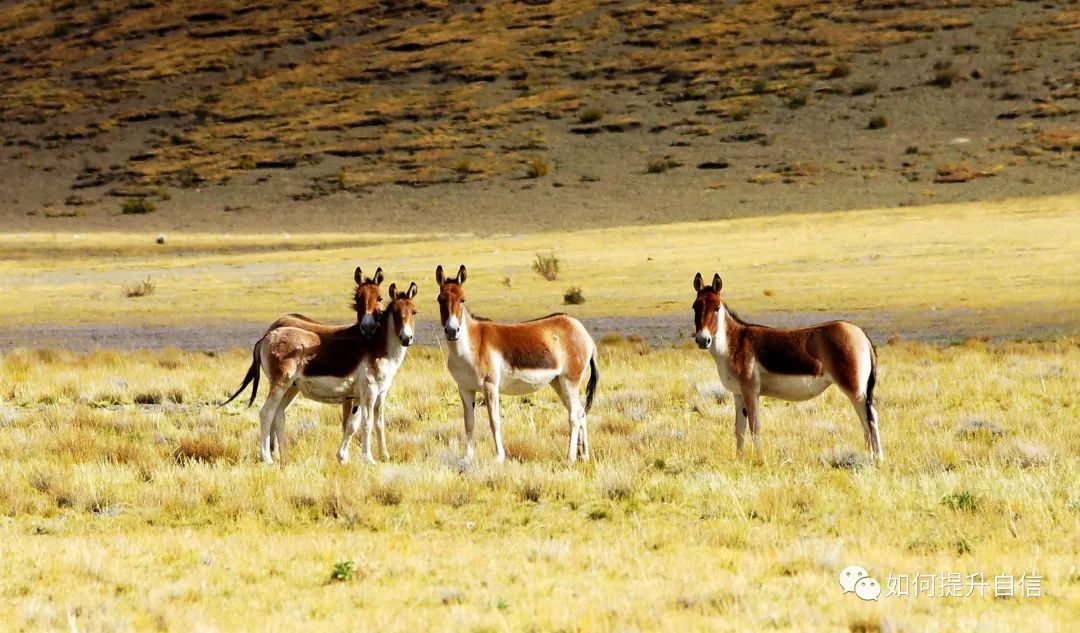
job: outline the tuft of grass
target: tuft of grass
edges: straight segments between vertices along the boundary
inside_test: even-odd
[[[154,293],[156,289],[156,284],[148,277],[132,284],[126,284],[121,287],[123,295],[128,298],[135,298],[148,296]]]
[[[887,118],[883,115],[876,115],[870,118],[868,123],[867,128],[871,130],[876,130],[885,128],[888,124]]]
[[[578,117],[578,121],[583,124],[589,124],[602,120],[607,113],[605,110],[598,108],[587,108],[579,113]]]
[[[974,512],[978,511],[980,504],[979,500],[974,493],[967,490],[960,490],[943,496],[941,500],[941,504],[954,510],[968,512]]]
[[[530,178],[539,178],[547,175],[550,170],[549,164],[545,158],[541,156],[533,156],[526,163],[526,176]]]
[[[878,90],[878,82],[859,82],[850,87],[849,94],[852,96],[860,96],[873,93]]]
[[[535,258],[532,264],[532,270],[549,282],[557,279],[560,271],[560,259],[553,253],[546,254],[536,253]]]
[[[567,289],[566,290],[563,297],[565,305],[577,305],[585,303],[586,300],[582,288],[574,286]]]
[[[955,84],[960,79],[960,73],[950,65],[940,65],[935,69],[935,73],[929,84],[943,89],[948,88]]]
[[[128,198],[123,202],[121,210],[124,215],[134,215],[147,214],[156,211],[156,206],[152,201],[146,198]]]
[[[839,62],[832,67],[827,74],[826,77],[830,79],[835,79],[847,77],[851,74],[852,70],[851,66],[844,62]]]
[[[656,174],[663,173],[671,169],[681,166],[682,163],[667,157],[651,159],[647,162],[646,169],[646,173],[651,174]]]
[[[181,439],[178,446],[172,452],[173,459],[182,466],[193,463],[205,463],[210,464],[220,461],[224,461],[234,463],[239,461],[239,453],[235,446],[224,441],[216,435],[201,434],[187,437]]]
[[[349,560],[336,562],[333,566],[330,576],[331,582],[345,582],[352,581],[356,575],[356,565],[355,561]]]
[[[799,109],[809,104],[809,94],[805,91],[800,91],[788,97],[786,101],[786,106],[790,109]]]

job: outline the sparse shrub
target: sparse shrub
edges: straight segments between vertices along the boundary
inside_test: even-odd
[[[948,88],[958,81],[959,77],[959,73],[951,65],[945,64],[937,64],[935,75],[929,84],[942,88]]]
[[[353,580],[356,569],[355,561],[349,560],[337,562],[333,566],[330,579],[333,582],[345,582]]]
[[[149,276],[147,278],[133,284],[128,285],[126,284],[122,286],[122,291],[125,297],[130,298],[134,298],[146,296],[153,294],[156,289],[156,285],[152,282]]]
[[[51,33],[52,37],[61,38],[65,37],[71,33],[73,29],[71,24],[66,22],[62,22],[55,25]]]
[[[919,146],[908,146],[904,152],[907,155],[917,155],[919,152]]]
[[[236,167],[237,169],[246,170],[252,170],[256,169],[257,165],[253,157],[249,155],[244,155],[237,160]]]
[[[557,256],[552,253],[545,255],[538,252],[532,266],[532,270],[550,282],[556,280],[560,270],[560,261]]]
[[[885,128],[888,124],[887,118],[883,115],[874,115],[869,121],[867,128],[871,130],[876,130]]]
[[[707,94],[707,91],[705,87],[700,85],[687,86],[680,94],[680,100],[687,101],[699,100],[704,99]]]
[[[681,166],[682,163],[665,157],[665,158],[650,159],[646,166],[646,173],[653,174],[663,173],[673,168]]]
[[[539,178],[549,174],[549,165],[546,159],[540,156],[536,156],[529,159],[526,163],[526,175],[530,178]]]
[[[852,71],[851,66],[841,61],[832,67],[827,75],[827,78],[834,79],[846,77],[850,75]]]
[[[585,303],[586,300],[581,287],[569,287],[564,293],[564,304],[569,305],[577,305]]]
[[[752,83],[751,88],[752,92],[756,94],[760,94],[765,92],[768,86],[768,82],[763,78],[759,78]]]
[[[974,512],[978,510],[979,506],[979,500],[974,494],[966,490],[951,493],[944,496],[941,501],[942,505],[960,511]]]
[[[850,96],[860,96],[876,92],[878,88],[878,82],[861,82],[853,85],[850,90]]]
[[[602,119],[607,114],[604,110],[597,108],[587,108],[580,113],[578,119],[581,124],[588,124],[596,122]]]
[[[177,172],[176,177],[177,184],[182,188],[193,188],[197,186],[202,182],[202,179],[191,165],[186,165]]]
[[[157,209],[153,202],[145,198],[127,198],[122,205],[122,213],[126,215],[153,213]]]
[[[809,102],[809,95],[805,92],[799,92],[790,96],[787,100],[786,104],[789,109],[798,109],[806,106]]]

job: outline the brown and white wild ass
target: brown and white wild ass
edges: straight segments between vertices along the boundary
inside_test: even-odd
[[[365,336],[360,323],[345,327],[325,326],[325,330],[317,331],[286,325],[272,329],[257,342],[253,351],[253,362],[241,387],[224,405],[236,398],[250,382],[254,382],[250,404],[257,394],[260,367],[270,380],[270,392],[260,412],[261,427],[260,452],[262,461],[273,464],[272,449],[276,447],[280,458],[285,447],[284,412],[299,393],[315,401],[342,405],[343,439],[337,455],[342,464],[348,462],[350,441],[357,431],[363,429],[362,444],[365,461],[374,463],[370,442],[372,427],[376,426],[382,459],[388,459],[383,411],[386,395],[415,335],[415,307],[416,283],[411,283],[407,291],[398,293],[394,284],[389,287],[390,302],[378,318],[373,336]]]
[[[475,446],[474,438],[475,406],[477,391],[484,394],[495,445],[497,462],[505,461],[505,453],[501,435],[500,394],[523,395],[551,385],[569,412],[570,436],[567,456],[571,465],[579,456],[586,461],[589,456],[586,415],[591,408],[599,376],[596,361],[596,345],[583,325],[577,320],[565,314],[555,314],[531,321],[513,324],[500,324],[472,315],[466,307],[463,287],[468,272],[463,264],[454,278],[445,277],[441,264],[435,271],[440,291],[438,298],[441,320],[449,346],[447,366],[457,384],[463,407],[467,443],[465,460],[473,459]],[[580,403],[579,393],[587,365],[591,370],[584,407]]]
[[[836,384],[853,405],[862,424],[865,439],[873,457],[879,461],[883,459],[877,412],[873,406],[873,394],[876,378],[876,353],[868,336],[858,326],[842,321],[833,321],[798,329],[781,329],[746,323],[727,307],[720,296],[722,280],[716,273],[710,285],[705,285],[699,272],[693,283],[697,295],[693,306],[695,317],[695,340],[700,348],[709,350],[714,358],[722,385],[734,395],[736,447],[741,453],[748,423],[758,455],[761,451],[759,396],[764,395],[792,401],[808,400],[819,395],[832,384]]]
[[[354,270],[354,280],[357,285],[354,295],[353,305],[357,316],[356,323],[362,336],[374,336],[380,311],[380,304],[382,300],[380,285],[385,278],[381,267],[377,268],[374,276],[365,278],[360,267]],[[298,313],[291,313],[278,318],[270,325],[267,332],[282,326],[291,326],[319,333],[330,333],[350,327],[352,325],[340,325],[324,324]]]

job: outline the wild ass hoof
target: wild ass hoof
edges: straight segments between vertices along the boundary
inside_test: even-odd
[[[349,454],[346,452],[342,452],[338,451],[337,458],[340,464],[345,465],[349,464]]]

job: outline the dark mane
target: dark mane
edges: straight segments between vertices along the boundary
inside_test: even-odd
[[[489,322],[492,320],[491,319],[474,314],[470,312],[469,315],[473,320],[481,322]]]
[[[742,325],[755,325],[744,320],[733,310],[725,303],[725,309],[729,316],[736,322]]]
[[[561,316],[566,316],[566,313],[556,312],[557,313],[552,313],[545,316],[540,317],[527,320],[521,323],[527,323],[534,322],[554,317]]]

